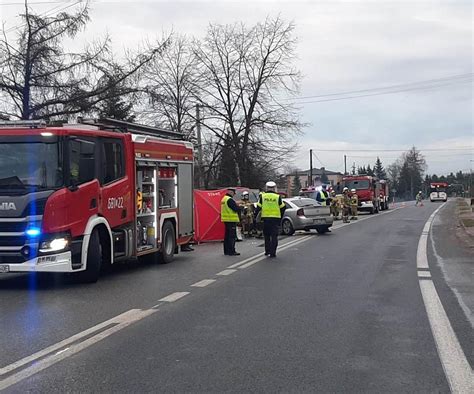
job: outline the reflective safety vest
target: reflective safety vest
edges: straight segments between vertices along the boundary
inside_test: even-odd
[[[325,206],[327,205],[327,201],[326,201],[328,197],[327,197],[325,193],[321,190],[319,193],[319,194],[321,201],[321,205]]]
[[[351,198],[351,205],[358,205],[358,197],[355,193],[355,195],[352,195]]]
[[[279,204],[280,195],[270,192],[266,192],[261,195],[261,198],[257,204],[262,210],[261,215],[262,219],[269,218],[281,218],[281,213],[280,209],[286,205],[283,202]]]
[[[240,221],[238,213],[232,210],[228,205],[228,200],[232,198],[226,194],[222,199],[221,202],[221,221],[224,222],[230,222],[237,223]]]

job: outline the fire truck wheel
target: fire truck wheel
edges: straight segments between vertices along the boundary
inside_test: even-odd
[[[101,247],[99,233],[97,229],[92,232],[90,239],[88,247],[87,258],[87,263],[86,270],[79,273],[79,278],[81,282],[88,283],[94,283],[98,280],[102,263],[102,249]]]
[[[174,254],[176,246],[176,240],[174,226],[170,221],[166,221],[163,226],[162,232],[163,236],[163,241],[162,248],[159,254],[159,261],[164,264],[171,263],[174,258]]]

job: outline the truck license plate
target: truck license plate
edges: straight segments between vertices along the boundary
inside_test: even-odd
[[[9,266],[7,265],[0,265],[0,273],[5,273],[9,272]]]

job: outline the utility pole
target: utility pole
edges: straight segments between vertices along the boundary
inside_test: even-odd
[[[348,156],[344,155],[344,175],[347,175],[347,157]]]
[[[352,175],[355,175],[356,173],[355,169],[356,170],[355,162],[353,162],[352,171]]]
[[[203,156],[202,147],[201,130],[200,109],[200,105],[196,103],[196,131],[197,135],[198,151],[198,188],[202,188],[203,174]]]
[[[310,166],[309,177],[308,186],[312,186],[313,184],[313,174],[312,169],[313,171],[312,156],[313,156],[312,154],[313,150],[311,148],[310,150]]]

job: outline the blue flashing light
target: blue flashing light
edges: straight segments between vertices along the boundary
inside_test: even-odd
[[[26,234],[30,237],[36,237],[40,235],[41,233],[40,229],[36,228],[30,228],[26,230]]]

